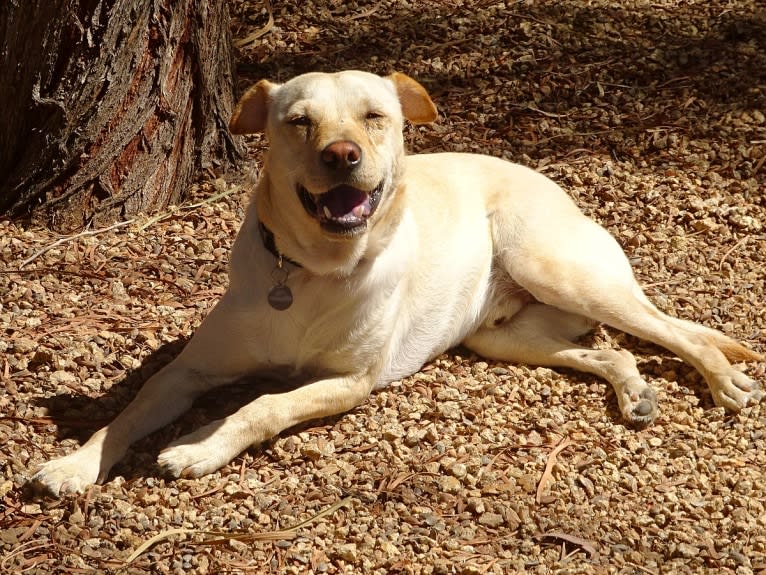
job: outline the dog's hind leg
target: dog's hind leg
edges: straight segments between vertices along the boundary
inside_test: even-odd
[[[544,230],[536,233],[527,222],[504,227],[501,220],[495,224],[495,244],[510,246],[497,254],[500,264],[517,284],[523,287],[538,301],[565,311],[590,318],[665,347],[695,367],[707,381],[716,405],[735,411],[761,400],[763,393],[754,381],[731,365],[728,361],[759,361],[762,357],[715,330],[668,316],[660,311],[649,301],[636,281],[627,258],[618,244],[602,227],[580,214],[568,211],[557,217],[553,209],[555,226],[548,222],[549,234]],[[515,233],[514,241],[510,241],[509,232]]]
[[[760,401],[765,396],[756,382],[738,369],[731,365],[730,361],[762,361],[763,357],[741,345],[732,339],[714,330],[691,322],[670,317],[656,309],[640,292],[624,309],[623,313],[613,313],[604,317],[603,321],[621,330],[658,344],[670,350],[696,368],[707,381],[715,404],[734,412]]]
[[[484,326],[463,342],[466,346],[484,357],[517,363],[551,367],[566,367],[600,376],[610,382],[615,391],[621,413],[628,422],[638,426],[647,425],[653,421],[657,413],[657,403],[655,393],[639,374],[634,357],[628,351],[608,349],[591,349],[575,344],[573,340],[591,329],[595,323],[582,316],[569,313],[544,304],[534,303],[525,307],[504,324]]]

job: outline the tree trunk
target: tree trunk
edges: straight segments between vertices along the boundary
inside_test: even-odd
[[[36,221],[66,232],[91,224],[100,225],[158,209],[179,201],[198,168],[224,171],[241,152],[226,128],[234,102],[234,71],[227,5],[224,0],[0,0],[0,211],[0,215],[15,217],[32,216]]]

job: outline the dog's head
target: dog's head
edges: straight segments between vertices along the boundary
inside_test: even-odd
[[[268,219],[291,220],[295,229],[301,228],[301,234],[318,234],[325,239],[344,240],[361,236],[371,228],[395,193],[403,168],[404,146],[402,131],[405,118],[414,123],[426,123],[435,120],[437,110],[424,88],[408,76],[398,73],[385,77],[358,71],[347,71],[333,74],[311,73],[299,76],[283,84],[261,81],[246,92],[238,104],[230,123],[231,133],[238,134],[265,132],[270,145],[267,162],[269,185],[264,193],[270,197],[258,199],[259,215]],[[272,213],[261,214],[262,209]]]

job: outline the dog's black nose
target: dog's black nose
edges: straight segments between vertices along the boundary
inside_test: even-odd
[[[355,167],[361,162],[362,152],[361,148],[355,143],[350,141],[337,141],[330,144],[323,149],[321,153],[321,161],[328,167],[335,169],[346,169]]]

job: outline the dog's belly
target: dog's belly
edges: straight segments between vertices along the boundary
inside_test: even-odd
[[[404,298],[391,337],[386,365],[380,376],[376,386],[380,387],[417,372],[423,365],[448,349],[457,345],[484,322],[489,308],[491,268],[489,251],[483,245],[476,253],[465,255],[467,262],[444,262],[443,270],[463,270],[459,275],[440,273],[429,282],[420,285],[420,289]]]

